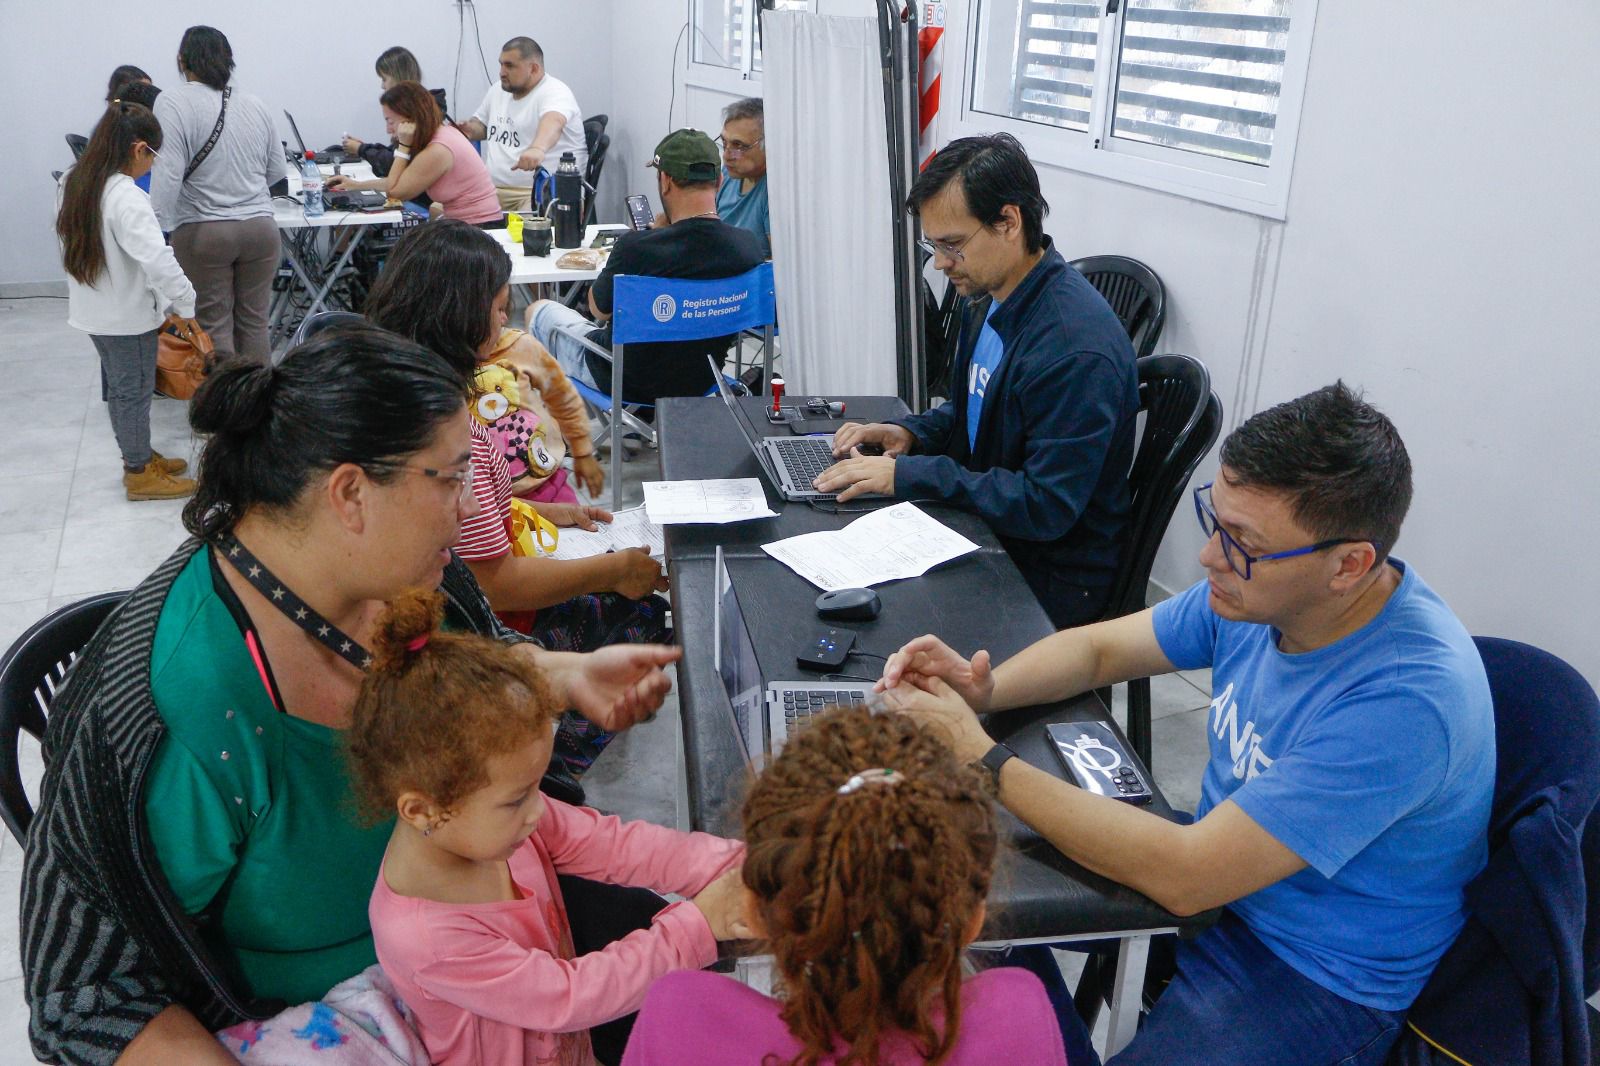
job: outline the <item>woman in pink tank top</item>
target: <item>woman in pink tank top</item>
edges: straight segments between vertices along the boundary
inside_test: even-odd
[[[468,140],[455,127],[445,124],[435,99],[419,82],[400,82],[381,94],[380,103],[388,131],[398,139],[393,164],[388,177],[358,182],[341,175],[329,179],[328,189],[381,190],[394,200],[409,200],[424,192],[444,209],[444,216],[475,224],[498,222],[504,217],[486,167]]]

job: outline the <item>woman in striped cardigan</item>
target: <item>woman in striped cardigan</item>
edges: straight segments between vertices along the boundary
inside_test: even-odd
[[[676,657],[675,649],[635,645],[584,655],[550,653],[499,626],[467,569],[448,551],[470,502],[468,419],[462,378],[437,356],[392,334],[362,326],[317,337],[273,367],[239,364],[215,372],[195,397],[191,422],[206,438],[196,493],[184,515],[193,537],[135,590],[84,649],[49,715],[42,797],[27,843],[21,905],[22,950],[33,1050],[44,1062],[233,1062],[211,1031],[313,999],[375,962],[365,910],[383,846],[355,819],[339,749],[363,672],[362,653],[385,601],[409,587],[438,587],[447,598],[448,625],[524,646],[562,699],[605,729],[625,728],[658,706],[669,685],[659,668]]]

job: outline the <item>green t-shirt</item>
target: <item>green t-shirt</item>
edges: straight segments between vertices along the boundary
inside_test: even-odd
[[[202,917],[202,935],[253,995],[296,1003],[319,999],[334,985],[377,962],[366,908],[393,822],[364,827],[355,812],[340,732],[277,711],[236,621],[214,588],[208,551],[201,550],[178,577],[163,607],[152,646],[151,681],[155,704],[168,729],[146,779],[144,809],[160,866],[185,911]]]

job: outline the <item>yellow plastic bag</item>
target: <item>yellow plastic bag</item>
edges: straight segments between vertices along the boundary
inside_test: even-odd
[[[506,228],[508,237],[511,243],[520,246],[522,242],[524,220],[518,213],[508,212],[506,218]]]

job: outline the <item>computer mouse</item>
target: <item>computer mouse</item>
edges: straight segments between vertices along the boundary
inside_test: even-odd
[[[878,616],[882,603],[876,592],[869,588],[846,588],[823,593],[816,599],[816,607],[819,617],[830,620],[869,620]]]

